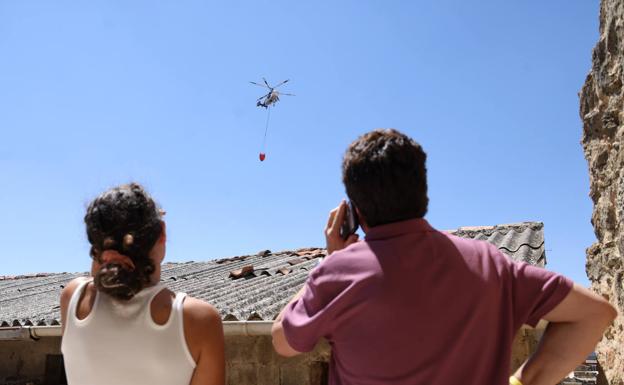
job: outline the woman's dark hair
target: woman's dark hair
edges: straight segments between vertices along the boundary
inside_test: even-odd
[[[418,143],[399,131],[392,129],[378,129],[362,135],[348,147],[344,156],[342,167],[343,179],[347,194],[361,213],[367,225],[371,227],[414,218],[421,218],[425,216],[428,206],[426,167],[426,154]]]
[[[150,258],[149,254],[161,235],[163,230],[161,218],[161,212],[154,201],[141,185],[132,183],[113,188],[103,193],[92,201],[89,205],[84,219],[88,238],[91,245],[90,256],[102,265],[95,275],[94,282],[97,290],[121,300],[127,300],[131,298],[150,282],[150,276],[155,270],[155,266]],[[135,267],[132,271],[117,262],[101,263],[101,254],[107,250],[113,250],[131,259]]]

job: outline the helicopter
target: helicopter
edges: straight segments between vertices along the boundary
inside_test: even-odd
[[[266,109],[280,100],[279,97],[280,95],[295,96],[294,94],[282,93],[275,89],[290,81],[288,78],[275,86],[270,86],[266,79],[262,78],[264,84],[253,82],[249,83],[268,89],[269,91],[267,94],[257,99],[256,106],[260,107],[264,107]]]

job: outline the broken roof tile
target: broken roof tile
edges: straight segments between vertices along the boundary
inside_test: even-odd
[[[300,258],[295,258],[297,259],[292,259],[287,261],[288,264],[292,266],[304,262],[304,259]]]
[[[253,265],[248,265],[244,266],[240,269],[234,270],[230,272],[229,277],[236,279],[244,277],[250,275],[254,273],[254,270]]]

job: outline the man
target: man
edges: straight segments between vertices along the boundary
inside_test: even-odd
[[[291,356],[312,350],[322,337],[331,343],[330,384],[353,384],[500,385],[509,383],[528,385],[554,385],[586,357],[616,315],[614,308],[605,300],[560,275],[523,263],[516,263],[487,242],[464,239],[434,230],[424,218],[428,206],[425,154],[420,145],[396,130],[377,130],[365,134],[349,146],[343,161],[343,180],[348,196],[355,207],[366,238],[359,243],[353,234],[345,242],[338,233],[346,212],[345,202],[331,212],[326,231],[328,257],[312,271],[304,287],[282,311],[273,325],[273,344],[280,355]],[[510,379],[509,373],[512,339],[523,324],[535,326],[541,318],[550,321],[537,351]]]

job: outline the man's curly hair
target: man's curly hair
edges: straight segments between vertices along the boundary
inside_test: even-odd
[[[394,129],[377,129],[361,136],[348,147],[343,159],[342,169],[343,181],[348,196],[358,209],[369,227],[415,218],[421,218],[425,216],[428,206],[426,167],[426,154],[419,144],[404,134]]]

